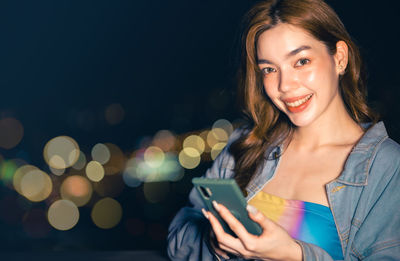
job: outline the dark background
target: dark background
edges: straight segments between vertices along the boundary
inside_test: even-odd
[[[10,150],[0,149],[4,158],[22,158],[32,165],[44,166],[42,150],[48,140],[59,135],[67,135],[75,138],[83,150],[89,151],[97,142],[112,142],[125,151],[135,149],[144,137],[150,137],[162,129],[168,129],[179,135],[210,127],[215,120],[223,118],[233,121],[240,117],[235,104],[235,73],[237,68],[239,27],[242,15],[255,1],[246,0],[186,1],[59,0],[55,1],[1,0],[0,8],[0,118],[11,117],[18,119],[24,125],[24,137],[16,147]],[[0,250],[20,251],[31,250],[164,250],[167,227],[177,210],[185,204],[191,178],[202,174],[211,162],[204,161],[194,170],[186,171],[183,180],[171,182],[169,195],[161,203],[151,204],[145,201],[141,188],[126,188],[118,198],[124,210],[123,218],[117,227],[107,230],[96,228],[90,220],[90,209],[82,207],[79,223],[70,231],[59,231],[50,228],[44,236],[33,237],[26,233],[22,225],[23,212],[15,214],[14,222],[8,223],[0,219]],[[375,1],[329,1],[339,15],[360,48],[369,72],[369,102],[382,116],[390,136],[400,142],[400,132],[398,100],[400,96],[398,37],[399,33],[396,7],[384,4],[378,5]],[[103,111],[114,102],[120,104],[126,113],[123,121],[116,125],[107,124]],[[18,195],[12,190],[0,185],[1,200]],[[141,225],[132,232],[125,224],[128,219],[139,220]],[[45,208],[44,203],[33,203],[28,208]],[[3,203],[0,216],[8,211]]]

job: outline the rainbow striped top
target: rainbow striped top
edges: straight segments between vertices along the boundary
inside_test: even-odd
[[[290,234],[292,238],[316,245],[320,247],[330,254],[333,259],[338,260],[343,259],[343,255],[340,241],[333,217],[332,213],[329,207],[315,203],[308,202],[297,200],[288,200],[260,191],[247,203],[253,205],[267,217],[282,226]]]

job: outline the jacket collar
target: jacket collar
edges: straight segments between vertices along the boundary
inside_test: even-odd
[[[377,150],[379,146],[388,136],[386,129],[382,121],[381,121],[373,125],[373,127],[371,123],[362,124],[362,128],[367,128],[367,130],[357,144],[353,148],[347,159],[343,170],[341,174],[335,181],[350,185],[359,186],[363,186],[367,185],[367,180],[369,171]]]

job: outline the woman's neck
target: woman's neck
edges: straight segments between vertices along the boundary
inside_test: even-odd
[[[294,132],[289,146],[298,151],[315,151],[321,148],[329,146],[343,146],[354,145],[362,136],[364,132],[362,128],[349,116],[342,102],[342,106],[335,106],[335,109],[328,112],[317,119],[311,124],[307,126],[297,127]]]

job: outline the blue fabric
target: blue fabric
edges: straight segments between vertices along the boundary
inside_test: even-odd
[[[388,137],[383,122],[379,122],[368,129],[347,158],[344,168],[339,177],[326,185],[326,191],[342,247],[344,260],[400,260],[400,145]],[[192,190],[189,196],[191,206],[182,208],[170,224],[168,238],[168,254],[172,260],[215,260],[215,256],[208,247],[207,228],[201,215],[202,202],[196,191]],[[264,168],[253,178],[247,188],[247,200],[251,199],[265,184],[273,176],[280,159],[271,156],[280,152],[281,146],[275,146],[268,149],[266,153]],[[234,160],[228,150],[229,143],[215,161],[211,168],[204,175],[209,178],[233,178]],[[303,251],[303,260],[334,260],[328,253],[316,245],[297,240]],[[230,143],[239,137],[245,130],[237,130],[231,136]]]
[[[332,213],[329,207],[315,203],[296,200],[284,199],[260,190],[248,203],[255,207],[260,211],[268,218],[278,224],[286,230],[292,238],[316,245],[323,249],[336,260],[341,260],[343,257],[342,248]]]

